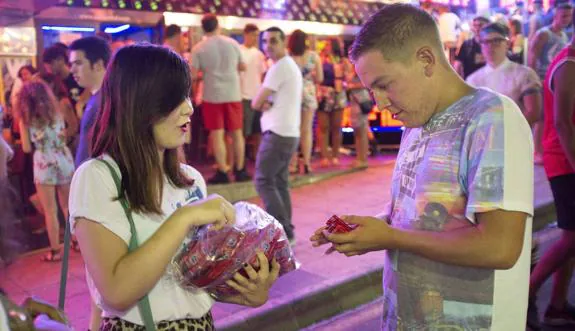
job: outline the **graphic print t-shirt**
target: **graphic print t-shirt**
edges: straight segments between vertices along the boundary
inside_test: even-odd
[[[512,100],[489,90],[480,89],[461,99],[446,110],[433,116],[424,127],[405,130],[392,181],[392,198],[390,219],[394,227],[426,231],[444,232],[478,225],[475,214],[495,210],[520,211],[529,215],[525,229],[522,253],[515,266],[508,270],[496,270],[456,266],[433,261],[411,253],[389,250],[386,255],[384,271],[384,297],[383,330],[519,330],[525,327],[527,306],[533,205],[533,145],[530,129],[524,117]]]

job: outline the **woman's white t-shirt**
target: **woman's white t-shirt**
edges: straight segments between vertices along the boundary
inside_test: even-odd
[[[113,178],[108,168],[102,161],[92,159],[82,164],[77,170],[72,180],[69,200],[70,220],[72,231],[78,218],[85,218],[100,224],[119,237],[128,245],[131,237],[129,222],[119,201],[115,200],[118,194]],[[193,292],[181,288],[175,280],[166,272],[148,295],[153,316],[155,322],[188,318],[200,318],[210,310],[214,301],[205,291],[200,290]],[[194,180],[194,185],[185,189],[176,188],[170,184],[166,178],[163,188],[162,203],[163,215],[132,213],[139,241],[140,246],[151,236],[155,233],[164,221],[180,206],[205,197],[207,193],[205,181],[199,172],[192,167],[182,164],[182,168],[187,175]],[[144,324],[136,304],[131,308],[125,311],[117,311],[105,305],[88,272],[86,272],[87,279],[90,292],[96,303],[103,311],[102,317],[117,317],[140,325]],[[114,167],[119,175],[118,165],[108,156],[103,156]],[[134,283],[138,281],[138,273],[133,274]]]
[[[1,300],[0,302],[0,330],[9,330],[8,318],[7,317],[5,309],[3,306]]]

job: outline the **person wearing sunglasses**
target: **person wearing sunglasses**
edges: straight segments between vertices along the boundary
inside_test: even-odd
[[[481,50],[487,65],[470,75],[466,80],[470,84],[476,87],[487,87],[512,99],[520,108],[531,127],[541,119],[542,107],[541,82],[535,71],[527,66],[512,62],[508,57],[511,44],[508,27],[499,23],[492,23],[482,28],[479,35],[479,42],[481,46]]]

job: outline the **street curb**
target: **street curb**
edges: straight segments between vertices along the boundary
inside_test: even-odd
[[[266,309],[250,315],[245,318],[232,318],[216,321],[216,326],[218,331],[279,330],[286,331],[297,330],[314,324],[320,321],[340,314],[374,300],[382,295],[382,276],[383,268],[379,266],[369,271],[327,286],[316,286],[305,291],[300,291],[301,295],[293,297],[284,303],[273,303]]]
[[[247,200],[258,197],[253,181],[248,182],[232,183],[228,184],[208,185],[207,189],[209,194],[218,194],[231,202]],[[308,185],[323,181],[337,177],[366,170],[367,166],[363,168],[350,168],[321,173],[305,175],[290,176],[289,186],[292,188]]]
[[[252,312],[247,311],[245,316],[232,316],[216,322],[217,329],[221,331],[274,330],[288,331],[301,329],[338,315],[373,301],[382,295],[382,278],[383,268],[381,265],[363,273],[357,274],[328,285],[319,284],[308,290],[300,291],[300,295],[274,299],[267,309]],[[547,201],[534,209],[533,233],[542,230],[555,221],[555,209],[552,201]]]

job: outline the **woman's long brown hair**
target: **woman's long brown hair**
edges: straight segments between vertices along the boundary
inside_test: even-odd
[[[91,157],[97,157],[107,152],[118,164],[122,175],[122,191],[119,198],[126,197],[132,210],[137,212],[162,214],[161,203],[165,175],[174,186],[182,188],[192,185],[193,181],[185,175],[181,168],[175,149],[169,149],[165,151],[163,166],[160,164],[158,149],[153,136],[153,125],[168,115],[188,97],[191,83],[190,70],[184,59],[174,52],[166,48],[147,44],[122,47],[116,54],[107,69],[101,92],[102,102],[92,134],[92,142]]]

